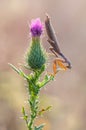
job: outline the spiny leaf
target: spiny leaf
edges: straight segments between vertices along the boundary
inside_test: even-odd
[[[54,76],[52,75],[45,75],[45,77],[43,81],[41,83],[40,81],[39,88],[41,88],[46,85],[46,84],[52,80],[54,80]]]
[[[9,64],[13,70],[14,70],[21,76],[29,80],[29,77],[20,69],[18,69],[13,65],[9,63]]]
[[[28,116],[25,111],[24,107],[22,107],[22,110],[23,118],[26,122],[28,125]]]
[[[48,106],[47,108],[40,110],[38,114],[41,115],[43,115],[43,113],[50,110],[52,106]]]
[[[35,126],[34,130],[42,130],[42,129],[44,126],[44,124],[41,125],[37,127]]]

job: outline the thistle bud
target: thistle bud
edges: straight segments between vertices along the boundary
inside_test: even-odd
[[[39,18],[36,19],[31,21],[30,29],[31,39],[31,44],[28,50],[26,58],[27,59],[27,63],[31,68],[35,70],[38,69],[39,69],[45,64],[46,60],[46,55],[45,51],[42,46],[41,43],[41,37],[40,36],[42,35],[43,31],[43,26]]]

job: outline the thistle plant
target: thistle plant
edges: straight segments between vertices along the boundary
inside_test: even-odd
[[[10,64],[11,67],[21,76],[27,81],[28,99],[28,103],[30,107],[30,116],[28,116],[26,112],[24,107],[22,108],[23,118],[25,120],[28,130],[42,130],[44,126],[43,124],[40,124],[40,126],[36,126],[35,121],[37,117],[38,117],[40,112],[39,107],[39,94],[42,88],[48,83],[54,79],[55,75],[46,73],[47,54],[47,53],[43,47],[42,44],[42,36],[44,28],[44,27],[39,18],[36,19],[31,21],[30,28],[30,37],[31,35],[30,46],[28,48],[25,56],[26,64],[25,66],[26,68],[31,70],[31,73],[27,74],[20,69],[17,69],[14,65]],[[43,80],[40,79],[43,73],[44,71],[45,73]],[[44,109],[45,111],[49,109],[50,108],[49,106],[45,109]]]

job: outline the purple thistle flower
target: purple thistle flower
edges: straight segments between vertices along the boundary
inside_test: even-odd
[[[31,36],[36,37],[41,35],[43,31],[43,25],[40,20],[40,18],[38,18],[36,19],[31,21],[30,29],[31,35]]]

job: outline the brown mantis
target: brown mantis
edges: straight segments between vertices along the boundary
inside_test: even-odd
[[[53,27],[50,20],[49,16],[46,14],[45,25],[46,30],[48,37],[48,41],[51,46],[50,49],[52,52],[56,57],[55,61],[54,59],[53,68],[54,74],[52,75],[55,75],[56,74],[58,70],[57,69],[57,65],[62,69],[66,70],[68,67],[70,70],[71,66],[71,63],[70,62],[64,55],[61,51],[59,47],[56,35]],[[63,57],[61,58],[57,57],[59,56]]]

